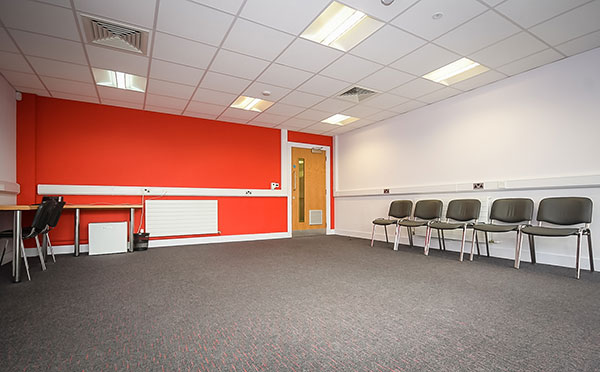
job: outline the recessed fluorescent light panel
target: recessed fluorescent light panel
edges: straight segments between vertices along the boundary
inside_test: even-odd
[[[246,110],[252,111],[261,112],[265,110],[273,104],[273,102],[267,101],[260,99],[251,97],[243,96],[239,96],[236,100],[230,107]]]
[[[324,123],[338,125],[345,125],[353,122],[359,120],[359,118],[349,116],[340,114],[336,114],[322,121]]]
[[[489,70],[487,67],[483,66],[478,63],[466,58],[462,58],[456,61],[438,69],[427,74],[421,77],[429,80],[446,85],[447,86],[467,79],[487,71]]]
[[[305,31],[300,37],[313,41],[344,51],[348,51],[383,26],[383,23],[368,16],[362,12],[334,1],[321,14]]]
[[[144,92],[146,87],[146,79],[147,78],[126,73],[109,70],[94,68],[92,68],[94,77],[97,85],[111,87],[140,92]]]

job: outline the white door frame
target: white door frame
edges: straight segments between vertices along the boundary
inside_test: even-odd
[[[292,151],[292,147],[311,149],[317,147],[325,151],[326,155],[326,221],[327,223],[326,230],[327,235],[335,234],[331,228],[332,224],[331,215],[331,198],[332,194],[331,185],[331,165],[330,167],[331,155],[330,146],[326,146],[317,144],[310,144],[294,142],[287,142],[287,149],[285,159],[282,156],[282,163],[284,160],[286,164],[282,164],[282,168],[285,169],[285,173],[282,175],[282,179],[286,179],[288,206],[288,232],[291,237],[292,229],[292,195],[291,181],[292,171],[291,167]]]

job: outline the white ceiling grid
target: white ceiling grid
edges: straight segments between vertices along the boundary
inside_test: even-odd
[[[581,52],[600,46],[600,0],[397,0],[387,8],[378,0],[337,0],[383,22],[384,26],[346,53],[300,38],[301,34],[332,0],[57,0],[1,0],[0,5],[0,72],[16,90],[39,95],[246,124],[295,130],[310,133],[333,135],[356,129]],[[81,15],[96,17],[150,31],[148,56],[89,44],[82,40]],[[424,74],[460,58],[468,57],[488,67],[490,71],[448,87],[420,78]],[[145,94],[94,85],[91,67],[116,70],[147,77],[148,83]],[[250,112],[228,107],[241,94],[275,102],[264,113]],[[381,93],[359,102],[337,99],[338,95],[356,84]],[[358,121],[344,127],[319,122],[335,112],[358,117]],[[431,15],[442,12],[444,17],[436,20]],[[272,93],[267,98],[261,94],[266,89]]]

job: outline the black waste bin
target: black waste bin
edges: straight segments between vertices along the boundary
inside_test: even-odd
[[[133,250],[136,251],[141,251],[146,250],[148,249],[149,237],[149,233],[138,233],[134,234],[134,245]]]

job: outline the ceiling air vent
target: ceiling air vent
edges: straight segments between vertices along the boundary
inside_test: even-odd
[[[343,99],[358,103],[378,93],[379,92],[356,86],[340,94],[339,97]]]
[[[83,25],[88,43],[92,43],[146,55],[147,51],[148,37],[148,32],[136,29],[126,25],[117,24],[98,19],[82,16]]]

